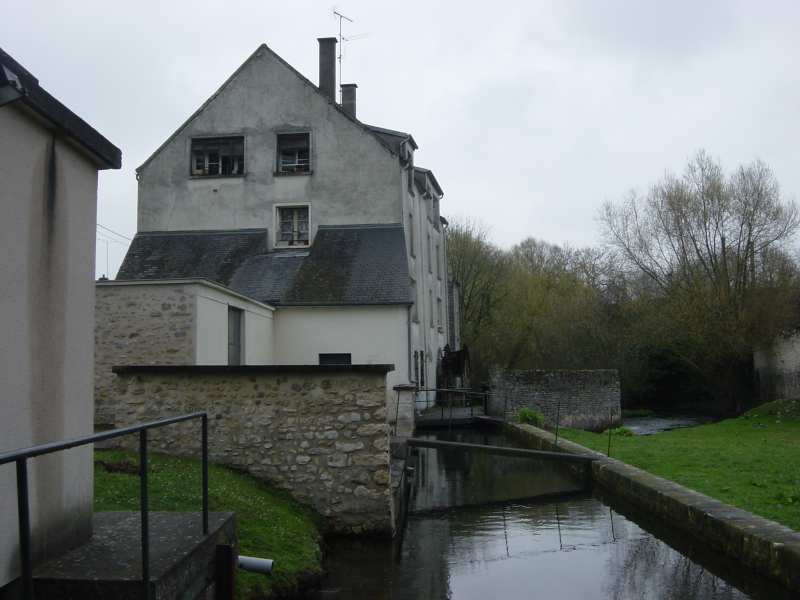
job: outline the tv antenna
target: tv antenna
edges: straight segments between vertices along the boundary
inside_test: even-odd
[[[339,33],[338,37],[339,45],[339,53],[338,57],[339,69],[339,81],[340,85],[339,92],[340,104],[342,100],[341,94],[342,72],[342,60],[345,55],[345,42],[361,39],[367,37],[370,33],[351,35],[353,36],[344,37],[342,33],[342,23],[344,19],[353,24],[354,21],[336,10],[334,6],[333,11],[334,17],[339,19]]]

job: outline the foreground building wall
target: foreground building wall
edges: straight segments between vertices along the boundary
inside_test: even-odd
[[[41,88],[31,75],[0,49],[0,63],[19,76],[29,95],[16,102],[0,107],[0,274],[3,283],[0,292],[0,453],[92,434],[92,364],[93,292],[97,180],[97,169],[119,167],[119,151]],[[87,446],[28,461],[34,567],[89,538],[91,534],[93,475],[92,448]],[[0,587],[19,576],[19,559],[15,465],[0,466]],[[110,153],[110,165],[74,142],[92,145],[94,140]]]
[[[392,514],[389,481],[389,444],[386,402],[386,375],[393,365],[182,367],[118,367],[120,398],[116,420],[119,427],[199,411],[208,411],[210,420],[210,459],[226,463],[277,483],[330,519],[336,531],[351,533],[373,532],[392,533]],[[152,448],[157,451],[186,456],[200,456],[196,422],[187,422],[152,431]]]
[[[560,426],[597,431],[619,426],[622,421],[619,378],[617,370],[562,370],[556,371],[536,370],[507,372],[501,369],[493,369],[491,376],[491,392],[489,414],[506,417],[509,421],[516,421],[518,410],[524,408],[540,411],[548,427]]]

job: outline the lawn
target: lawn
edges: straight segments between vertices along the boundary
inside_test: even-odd
[[[632,465],[727,503],[800,531],[800,401],[783,400],[758,407],[739,417],[714,424],[670,431],[650,436],[630,437],[611,436],[611,457]],[[571,429],[559,429],[559,436],[606,455],[610,436]]]
[[[209,510],[236,513],[241,555],[275,559],[274,570],[271,577],[239,571],[237,575],[237,598],[259,598],[290,593],[298,583],[321,574],[321,552],[319,544],[326,523],[314,510],[299,503],[286,492],[264,481],[217,464],[211,464],[209,470]],[[200,461],[152,454],[149,458],[149,501],[151,510],[186,511],[200,511],[202,506],[201,491],[201,468]],[[110,510],[139,510],[138,454],[120,450],[95,451],[95,512]]]

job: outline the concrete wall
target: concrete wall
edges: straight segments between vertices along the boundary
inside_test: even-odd
[[[398,159],[374,137],[355,122],[341,114],[338,108],[271,51],[262,47],[205,106],[168,140],[139,171],[138,231],[269,228],[270,243],[274,243],[276,205],[310,204],[312,239],[319,224],[381,224],[402,222],[402,174]],[[245,175],[229,177],[190,177],[190,151],[192,138],[223,135],[245,136]],[[310,173],[276,175],[277,134],[294,132],[310,132]]]
[[[784,398],[800,398],[800,337],[798,330],[778,336],[771,346],[757,350],[754,354],[754,369],[760,390],[760,402],[768,402]]]
[[[15,104],[0,107],[0,281],[0,407],[0,453],[92,433],[91,371],[92,367],[93,280],[96,212],[97,166]],[[90,446],[29,461],[34,564],[88,539],[91,533],[92,495],[92,463]],[[13,464],[0,467],[0,586],[18,576],[18,550],[15,470]]]
[[[619,378],[616,370],[548,371],[540,370],[507,372],[496,368],[491,372],[491,393],[489,414],[503,416],[504,412],[509,421],[515,421],[520,407],[538,410],[544,418],[546,426],[555,427],[558,420],[558,426],[599,431],[620,425],[622,421]]]
[[[389,488],[389,444],[386,404],[386,365],[352,366],[191,367],[121,368],[118,385],[119,395],[118,426],[170,417],[195,411],[208,411],[210,418],[210,455],[212,459],[226,463],[277,483],[330,519],[336,531],[355,533],[372,531],[386,533],[392,531],[391,502]],[[199,431],[196,423],[184,423],[151,433],[153,451],[182,455],[199,456]],[[134,448],[136,439],[128,441]]]
[[[196,280],[167,280],[152,282],[97,282],[95,294],[95,370],[94,375],[95,425],[101,428],[114,427],[116,418],[116,377],[110,369],[115,365],[166,365],[227,364],[227,311],[229,305],[244,310],[243,332],[246,364],[267,364],[271,361],[273,309],[212,284]]]

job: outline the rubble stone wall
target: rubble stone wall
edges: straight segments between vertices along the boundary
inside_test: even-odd
[[[277,483],[330,519],[336,531],[351,533],[375,532],[392,533],[389,475],[389,432],[386,407],[386,375],[392,365],[366,365],[300,366],[200,367],[117,367],[117,427],[202,411],[209,413],[209,457]],[[189,421],[150,431],[152,451],[180,455],[200,456],[200,437],[198,422]],[[139,447],[131,435],[130,447]]]
[[[104,429],[115,426],[117,409],[114,397],[117,376],[112,373],[112,365],[186,365],[195,363],[196,347],[196,285],[176,284],[146,284],[130,285],[106,283],[97,285],[95,291],[95,426]]]
[[[547,427],[560,426],[597,431],[619,426],[622,421],[619,378],[617,370],[555,370],[506,371],[496,368],[491,371],[491,396],[489,404],[489,414],[506,417],[509,421],[515,421],[520,407],[540,411]]]

